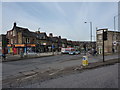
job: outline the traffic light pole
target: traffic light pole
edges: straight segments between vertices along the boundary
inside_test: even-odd
[[[103,31],[103,36],[102,34],[103,38],[103,51],[102,49],[103,53],[103,62],[105,62],[104,59],[104,28]]]

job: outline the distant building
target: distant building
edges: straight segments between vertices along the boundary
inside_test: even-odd
[[[72,41],[71,40],[67,40],[67,47],[73,47]]]
[[[80,41],[79,44],[81,52],[82,51],[86,50],[87,51],[91,50],[92,48],[96,49],[96,41],[90,42],[92,41]]]
[[[61,40],[62,46],[62,48],[66,48],[67,46],[67,39],[66,38],[62,38]]]
[[[51,47],[49,39],[46,33],[45,32],[41,32],[39,31],[34,33],[36,37],[36,42],[37,48],[36,46],[37,50],[36,48],[37,51],[35,52],[46,52],[50,51],[49,48],[50,45]]]
[[[118,48],[120,40],[120,32],[116,31],[109,31],[107,28],[107,39],[108,40],[104,41],[104,52],[107,53],[115,53],[113,52],[117,53],[118,52]],[[103,42],[102,37],[103,39],[102,35],[103,37],[102,32],[104,30],[101,29],[97,30],[96,34],[97,32],[97,38],[96,36],[97,40],[96,38],[97,42],[97,49],[99,54],[102,54],[103,48],[102,49],[103,45]]]

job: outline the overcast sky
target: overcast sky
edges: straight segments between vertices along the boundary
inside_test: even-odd
[[[52,32],[53,34],[54,35],[61,36],[64,38],[66,38],[72,40],[77,40],[81,41],[86,40],[90,40],[90,24],[88,23],[83,23],[85,22],[89,22],[91,21],[93,25],[93,36],[96,34],[96,27],[101,28],[108,28],[112,30],[113,29],[114,21],[113,17],[118,14],[118,3],[116,2],[33,2],[3,2],[2,5],[2,32],[0,33],[6,33],[6,31],[11,30],[14,22],[17,22],[17,26],[19,26],[27,28],[32,31],[37,31],[39,27],[41,28],[40,30],[41,32],[45,32],[48,34]],[[93,37],[93,38],[94,41],[94,37]]]

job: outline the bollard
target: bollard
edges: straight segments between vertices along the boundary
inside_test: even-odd
[[[82,64],[83,66],[87,66],[88,64],[88,57],[87,56],[83,56],[82,60]]]

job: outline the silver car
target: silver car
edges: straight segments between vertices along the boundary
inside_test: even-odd
[[[76,54],[75,51],[71,51],[70,50],[69,55],[75,55]]]

